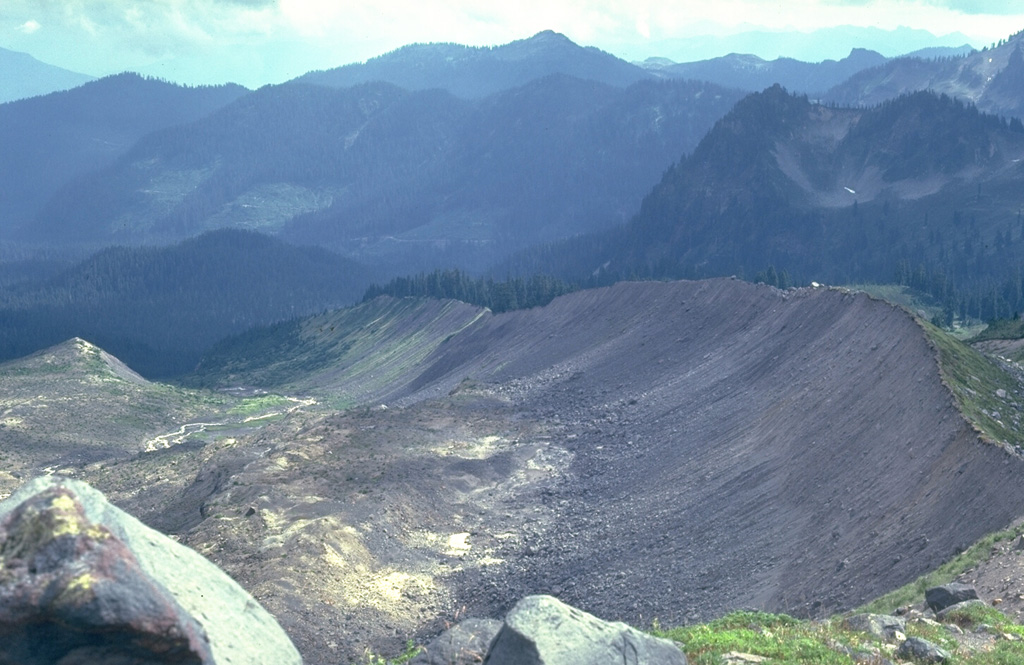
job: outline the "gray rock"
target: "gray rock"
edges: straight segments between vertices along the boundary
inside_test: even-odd
[[[767,662],[769,658],[752,654],[740,652],[731,651],[722,655],[720,660],[722,665],[755,665],[761,663]]]
[[[936,619],[947,624],[949,621],[949,615],[972,606],[983,606],[987,607],[987,604],[981,600],[976,598],[949,605],[936,613]]]
[[[925,663],[942,663],[946,662],[951,658],[951,654],[947,651],[928,641],[921,638],[911,637],[901,644],[896,654],[899,659],[908,659]]]
[[[537,595],[524,598],[509,612],[484,661],[486,665],[686,665],[686,657],[673,642],[648,635],[619,622],[606,622],[550,596]]]
[[[476,619],[470,618],[453,627],[435,639],[410,661],[410,665],[472,665],[481,663],[486,655],[489,647],[502,626],[502,622],[494,619]]]
[[[849,654],[854,663],[869,665],[893,665],[892,661],[881,656],[878,650],[871,651],[869,650],[856,650]]]
[[[897,633],[905,634],[905,620],[895,616],[864,613],[851,616],[844,620],[844,624],[848,629],[867,633],[883,640],[892,640],[897,637]]]
[[[978,595],[974,586],[960,583],[952,583],[936,587],[925,590],[926,602],[933,612],[937,613],[947,607],[967,600],[978,599]]]
[[[51,662],[87,664],[98,663],[193,663],[197,665],[301,665],[301,657],[279,625],[247,592],[206,558],[153,530],[109,503],[101,493],[80,481],[50,476],[28,482],[0,505],[0,645],[11,652],[44,648],[54,651]],[[60,626],[62,643],[54,645],[48,626]],[[127,639],[111,639],[106,632],[112,630]],[[5,658],[0,653],[0,662],[33,662]],[[53,593],[62,600],[54,608]]]

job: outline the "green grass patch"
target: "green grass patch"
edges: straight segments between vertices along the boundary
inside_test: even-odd
[[[946,612],[943,618],[944,622],[954,624],[965,629],[972,629],[982,624],[1001,630],[1005,628],[1011,628],[1015,626],[1009,618],[995,607],[981,603],[971,603],[963,607],[957,607]]]
[[[1019,425],[1021,421],[1020,409],[1015,404],[1019,387],[1014,377],[1004,370],[994,361],[926,321],[919,321],[927,336],[939,354],[940,371],[944,380],[955,396],[962,412],[984,438],[992,442],[999,442],[1017,449],[1024,446],[1024,431]],[[1005,397],[999,397],[999,391],[1004,391]]]
[[[978,653],[969,658],[961,659],[952,659],[954,664],[959,662],[970,665],[1019,665],[1024,662],[1024,647],[1021,642],[998,641],[992,651]]]
[[[741,611],[732,613],[706,624],[666,629],[655,626],[651,631],[654,635],[673,640],[681,644],[689,662],[695,665],[720,665],[723,654],[737,652],[764,657],[769,665],[851,665],[856,662],[879,662],[870,658],[889,658],[881,641],[867,634],[846,630],[839,618],[826,621],[804,621],[780,614]],[[990,651],[966,652],[958,649],[958,642],[944,626],[912,621],[907,624],[907,634],[928,640],[954,654],[948,665],[1019,665],[1024,662],[1024,641],[999,640]],[[985,624],[998,634],[1020,635],[1024,628],[1016,624],[996,609],[981,605],[964,609],[963,628],[969,630]],[[856,661],[852,654],[859,654]]]
[[[973,568],[990,557],[994,545],[999,542],[1019,537],[1024,531],[1024,524],[1015,527],[990,534],[937,569],[922,576],[910,583],[888,593],[861,607],[858,611],[885,614],[891,614],[896,608],[920,601],[928,588],[949,583],[962,573]]]
[[[666,630],[655,628],[653,634],[681,643],[689,661],[697,665],[718,665],[723,654],[733,651],[752,654],[769,658],[774,665],[795,665],[809,663],[825,665],[851,665],[854,661],[850,656],[835,649],[831,644],[857,644],[851,634],[834,626],[829,622],[817,622],[801,621],[783,614],[741,611],[732,613],[709,623]]]
[[[295,404],[291,399],[274,394],[269,394],[245,398],[237,405],[231,408],[228,412],[231,415],[249,416],[270,411],[289,408]]]
[[[935,625],[923,622],[911,621],[906,624],[906,635],[909,637],[917,637],[928,641],[950,652],[956,651],[958,644],[956,640],[947,628],[942,625]]]

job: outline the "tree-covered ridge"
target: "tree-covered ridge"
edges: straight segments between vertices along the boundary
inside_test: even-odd
[[[406,297],[426,297],[440,299],[453,299],[487,308],[496,313],[519,309],[526,309],[545,305],[558,296],[578,290],[579,286],[550,276],[538,275],[510,278],[504,281],[496,281],[492,278],[474,278],[457,269],[446,269],[405,277],[398,277],[383,285],[374,284],[368,288],[363,298],[364,303],[383,295],[399,298]]]
[[[987,319],[1024,311],[1024,228],[1019,211],[1019,182],[1024,170],[1024,127],[1019,121],[985,114],[958,99],[926,92],[911,93],[869,109],[833,108],[774,87],[744,99],[723,117],[695,150],[669,170],[644,201],[639,212],[626,227],[550,245],[516,257],[506,268],[515,273],[544,272],[569,280],[598,278],[603,280],[700,278],[731,275],[781,284],[895,282],[931,294],[951,317]]]
[[[475,47],[449,43],[411,44],[368,60],[324,71],[309,72],[295,80],[299,82],[341,88],[374,81],[385,81],[409,90],[442,89],[462,98],[479,98],[522,85],[530,81],[554,74],[562,74],[622,87],[653,77],[650,73],[635,65],[595,48],[578,46],[562,34],[544,30],[532,37],[497,46]]]
[[[100,252],[45,283],[20,285],[0,292],[0,360],[19,357],[74,337],[82,337],[110,351],[148,378],[166,377],[192,370],[204,350],[223,337],[254,327],[354,302],[372,278],[362,266],[321,249],[297,247],[251,232],[225,230],[209,233],[173,246],[153,248],[114,247]]]
[[[465,101],[441,90],[406,91],[379,81],[341,90],[293,83],[261,89],[196,122],[162,130],[143,138],[113,168],[82,178],[59,191],[22,237],[39,243],[70,242],[167,243],[217,227],[249,228],[274,233],[294,243],[326,246],[353,257],[372,256],[391,265],[394,274],[451,266],[480,271],[510,250],[626,221],[667,166],[697,142],[743,93],[691,81],[641,81],[626,89],[563,75],[552,75],[481,100]]]
[[[870,112],[860,116],[844,139],[842,149],[849,150],[852,159],[875,165],[883,170],[883,179],[888,183],[910,178],[920,178],[932,173],[954,174],[970,166],[981,166],[1004,158],[1004,132],[1024,134],[1024,126],[1018,118],[1006,118],[982,113],[973,105],[947,95],[920,91],[884,102]]]
[[[100,79],[70,90],[0,105],[0,198],[3,202],[0,212],[0,237],[11,239],[13,227],[29,222],[58,189],[75,178],[108,166],[129,150],[136,141],[151,132],[193,121],[212,113],[249,92],[238,85],[190,88],[127,73]]]

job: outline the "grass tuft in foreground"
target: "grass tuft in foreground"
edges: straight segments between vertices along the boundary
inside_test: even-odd
[[[951,582],[959,575],[988,559],[995,544],[1007,540],[1012,540],[1024,534],[1024,524],[990,534],[977,542],[966,550],[938,568],[901,587],[890,592],[861,607],[859,611],[886,614],[890,613],[896,608],[918,602],[924,595],[926,589]]]
[[[681,643],[689,661],[697,665],[720,665],[722,655],[731,652],[746,653],[769,658],[773,664],[784,665],[803,663],[817,663],[823,665],[850,665],[855,662],[849,654],[835,648],[836,645],[857,645],[856,636],[836,628],[829,622],[800,621],[784,614],[738,611],[727,615],[710,623],[664,630],[654,627],[653,634]]]
[[[786,615],[743,611],[732,613],[706,624],[668,629],[652,628],[654,634],[680,643],[690,663],[697,665],[721,665],[724,655],[734,652],[765,658],[766,665],[851,665],[858,663],[896,662],[897,641],[886,642],[870,635],[845,629],[842,618],[819,621],[798,620]],[[906,636],[926,639],[951,653],[948,665],[1019,665],[1024,662],[1024,626],[1017,625],[995,608],[984,605],[973,605],[949,616],[944,625],[924,619],[910,619],[907,624]],[[964,647],[947,624],[954,624],[962,631],[980,634],[985,647]]]
[[[994,361],[927,322],[918,320],[938,354],[941,375],[956,399],[961,411],[983,437],[989,441],[1017,451],[1024,450],[1024,414],[1022,414],[1020,388],[1014,376],[1004,370]]]

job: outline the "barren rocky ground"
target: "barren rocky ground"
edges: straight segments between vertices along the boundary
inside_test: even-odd
[[[626,284],[564,296],[544,308],[498,315],[462,315],[449,335],[437,330],[424,353],[409,353],[386,384],[364,372],[326,371],[332,382],[307,386],[308,395],[359,393],[366,405],[341,411],[312,403],[268,423],[255,433],[233,432],[207,442],[189,439],[168,449],[69,467],[135,515],[202,552],[234,576],[276,615],[310,664],[350,662],[366,651],[398,653],[407,637],[425,638],[465,615],[499,616],[524,594],[549,593],[602,617],[647,626],[654,618],[666,625],[703,620],[742,606],[814,616],[845,610],[910,580],[1024,513],[1021,459],[983,440],[958,412],[921,327],[904,311],[864,295],[824,289],[786,291],[729,280],[698,282]]]
[[[990,555],[985,561],[960,575],[956,581],[975,585],[980,597],[994,603],[1004,614],[1018,623],[1024,623],[1024,538],[1002,541],[993,545]]]

